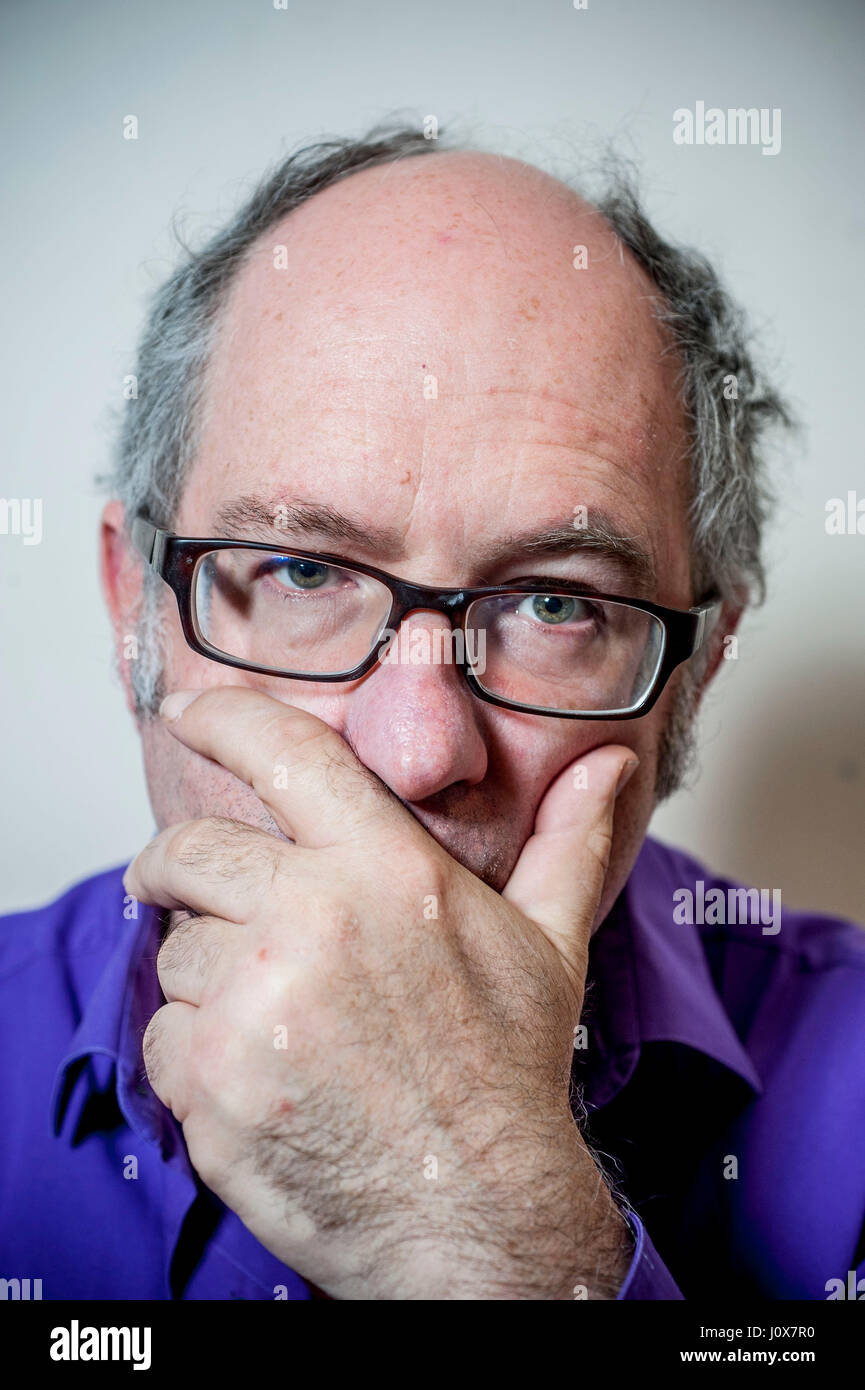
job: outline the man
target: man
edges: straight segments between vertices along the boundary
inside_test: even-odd
[[[854,926],[787,913],[744,920],[716,909],[734,887],[645,836],[654,805],[682,779],[695,711],[747,602],[761,589],[762,430],[787,416],[750,361],[737,314],[705,262],[660,240],[624,187],[598,209],[550,176],[517,161],[439,147],[408,130],[310,149],[274,171],[228,228],[185,262],[157,297],[145,335],[102,532],[103,580],[159,833],[126,868],[80,885],[53,907],[4,923],[8,1079],[1,1224],[4,1272],[42,1280],[43,1298],[671,1299],[722,1293],[819,1298],[861,1260],[865,1176],[847,1146],[865,1102],[865,1067],[849,1040],[861,1034],[865,947]],[[701,926],[679,908],[698,893],[717,906]]]

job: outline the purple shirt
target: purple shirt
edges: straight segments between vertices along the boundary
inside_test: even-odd
[[[635,1251],[619,1299],[828,1298],[827,1282],[864,1274],[865,1171],[861,1141],[865,1119],[865,932],[842,920],[784,911],[775,923],[750,900],[682,854],[647,839],[624,891],[591,945],[584,1025],[574,1056],[574,1109],[630,1223]],[[82,882],[51,906],[0,921],[0,1279],[42,1280],[42,1299],[305,1299],[313,1296],[303,1278],[279,1263],[197,1178],[188,1161],[180,1127],[150,1089],[142,1064],[141,1041],[148,1019],[163,1001],[155,970],[161,916],[125,900],[120,868]],[[687,893],[701,926],[686,920]]]

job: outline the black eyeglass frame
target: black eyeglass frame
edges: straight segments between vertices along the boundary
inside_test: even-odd
[[[375,665],[381,651],[407,616],[414,611],[441,611],[464,632],[467,608],[478,599],[515,594],[551,594],[618,603],[642,610],[660,621],[663,631],[663,650],[651,686],[637,707],[622,712],[566,711],[528,705],[493,694],[481,686],[466,658],[458,663],[470,688],[477,697],[499,707],[545,716],[600,721],[617,721],[642,717],[653,708],[674,670],[700,649],[713,625],[712,619],[721,606],[719,596],[711,595],[690,610],[669,609],[645,600],[598,592],[571,580],[557,580],[547,585],[523,582],[500,585],[451,589],[417,585],[363,563],[330,554],[237,539],[183,537],[159,528],[141,516],[132,520],[131,540],[146,562],[174,591],[185,641],[195,652],[229,666],[279,678],[343,684],[367,674]],[[229,549],[249,549],[346,568],[377,580],[391,592],[391,609],[381,635],[364,660],[350,671],[328,675],[282,671],[248,662],[210,646],[196,625],[193,589],[197,563],[208,552]]]

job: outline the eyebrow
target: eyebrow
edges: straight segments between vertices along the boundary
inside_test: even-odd
[[[262,534],[270,541],[275,531],[279,536],[289,533],[301,538],[309,533],[316,533],[333,540],[388,555],[398,553],[402,546],[402,537],[396,529],[369,524],[361,518],[354,519],[326,504],[300,500],[290,502],[274,501],[248,496],[241,496],[219,508],[215,516],[216,534],[234,539],[242,531]]]
[[[303,540],[311,533],[383,558],[403,556],[404,538],[398,529],[372,524],[360,516],[352,517],[329,505],[307,500],[271,501],[256,496],[241,496],[221,506],[214,516],[215,535],[231,539],[261,539],[275,542],[286,533]],[[484,570],[520,556],[561,556],[592,554],[611,565],[639,591],[652,592],[658,581],[655,565],[650,553],[637,539],[621,530],[613,517],[602,509],[588,508],[587,525],[577,527],[571,520],[539,531],[510,534],[481,549],[471,559]],[[479,583],[488,582],[481,573]]]
[[[589,511],[591,519],[585,526],[577,527],[572,521],[538,532],[511,535],[498,543],[495,549],[515,554],[554,556],[564,556],[590,553],[611,563],[640,589],[651,590],[657,585],[657,571],[651,554],[637,539],[622,532],[610,514],[592,507]]]

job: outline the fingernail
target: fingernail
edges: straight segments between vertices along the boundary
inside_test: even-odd
[[[170,694],[162,700],[159,710],[159,715],[166,722],[173,722],[177,720],[188,706],[198,697],[201,691],[178,691]]]
[[[639,760],[635,758],[625,762],[620,772],[616,788],[615,796],[618,796],[633,774],[636,769],[639,765]]]

